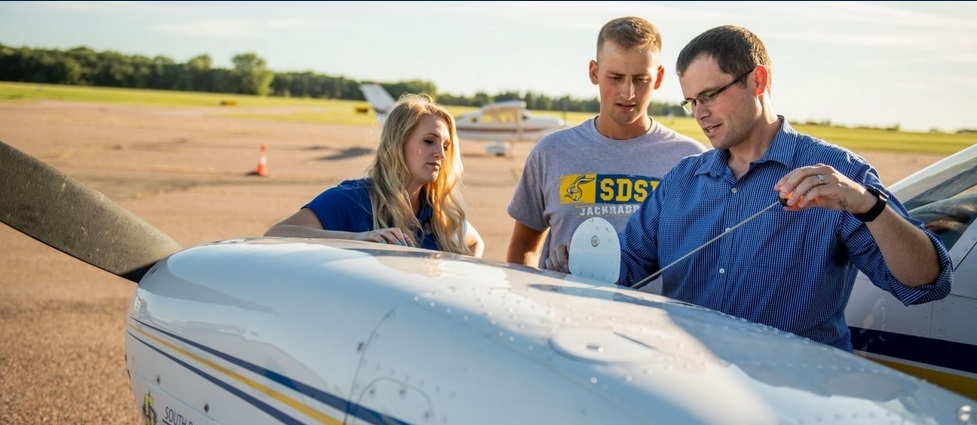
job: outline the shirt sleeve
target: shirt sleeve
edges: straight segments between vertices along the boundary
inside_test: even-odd
[[[659,270],[658,247],[657,240],[662,194],[664,187],[664,182],[643,201],[640,208],[629,219],[624,229],[619,235],[621,243],[621,259],[619,285],[630,287]]]
[[[924,232],[933,244],[941,267],[941,272],[935,282],[915,287],[903,284],[895,277],[882,256],[881,251],[867,227],[860,221],[850,214],[843,214],[842,232],[844,240],[856,266],[871,280],[874,285],[890,293],[905,305],[920,304],[944,298],[951,291],[953,265],[944,245],[937,235],[925,229],[922,222],[911,217],[902,204],[883,188],[875,175],[870,173],[863,184],[870,185],[886,192],[889,197],[889,207],[893,208],[905,219]]]
[[[550,227],[544,218],[545,205],[543,184],[545,184],[541,176],[546,172],[542,168],[541,152],[537,149],[533,149],[527,160],[507,210],[508,214],[517,221],[537,231],[542,231]]]
[[[323,229],[356,232],[360,232],[372,230],[372,210],[365,190],[356,190],[338,186],[326,190],[317,196],[305,206],[317,216]],[[366,201],[364,205],[364,196]]]

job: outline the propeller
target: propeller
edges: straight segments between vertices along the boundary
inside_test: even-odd
[[[21,232],[73,257],[136,283],[158,261],[182,249],[179,243],[141,218],[110,200],[103,194],[87,187],[58,170],[0,141],[0,221]]]

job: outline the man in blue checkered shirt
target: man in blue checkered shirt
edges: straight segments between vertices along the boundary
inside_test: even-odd
[[[709,30],[692,40],[682,51],[676,64],[687,107],[716,149],[684,159],[665,176],[657,189],[647,198],[621,234],[622,255],[619,285],[632,286],[662,269],[662,294],[762,323],[849,351],[853,350],[844,313],[858,270],[863,271],[876,286],[891,293],[907,306],[942,299],[951,291],[952,263],[941,240],[909,216],[903,205],[886,191],[875,169],[863,158],[843,148],[795,131],[783,116],[776,115],[770,101],[771,63],[763,44],[753,33],[741,27],[725,26]],[[673,262],[780,199],[787,199],[786,204],[768,209],[739,228],[668,268]]]

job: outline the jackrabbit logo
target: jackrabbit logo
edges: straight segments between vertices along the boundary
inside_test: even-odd
[[[656,178],[633,175],[572,174],[561,176],[560,185],[560,204],[638,204],[644,201],[648,194],[658,186],[660,180]]]

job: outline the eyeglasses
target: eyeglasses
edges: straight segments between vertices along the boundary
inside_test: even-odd
[[[694,108],[699,104],[708,104],[715,100],[717,96],[730,87],[743,79],[753,72],[752,68],[751,70],[741,75],[733,80],[729,83],[715,90],[703,93],[693,99],[688,98],[681,102],[681,106],[687,111],[694,114]]]

